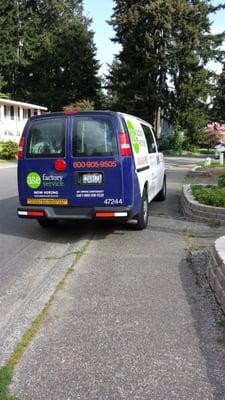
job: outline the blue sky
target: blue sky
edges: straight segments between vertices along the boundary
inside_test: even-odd
[[[110,39],[114,36],[114,32],[111,26],[108,25],[106,21],[109,20],[112,14],[113,10],[114,0],[84,0],[84,13],[93,19],[92,25],[92,29],[95,33],[95,41],[97,49],[97,57],[102,65],[100,73],[106,73],[107,69],[107,63],[111,64],[114,54],[118,53],[119,49],[120,48],[118,44],[114,44]],[[218,32],[225,30],[225,9],[212,16],[212,20],[213,22],[212,27],[213,31]],[[210,68],[220,71],[220,66],[214,64],[210,64]],[[221,3],[221,0],[213,0],[212,3],[214,5]]]
[[[84,0],[84,11],[86,15],[92,18],[92,29],[95,33],[95,41],[97,49],[97,57],[102,65],[101,70],[102,74],[107,71],[107,63],[111,63],[114,54],[118,53],[119,49],[119,45],[112,43],[110,39],[114,36],[114,32],[111,26],[107,24],[106,20],[110,20],[112,14],[113,4],[113,0]]]

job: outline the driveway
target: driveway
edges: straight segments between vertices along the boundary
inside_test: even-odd
[[[225,379],[224,363],[225,349],[222,329],[218,324],[222,316],[215,302],[206,289],[197,283],[195,275],[186,260],[187,254],[196,238],[198,244],[207,246],[212,244],[214,236],[220,233],[205,225],[190,223],[184,220],[179,212],[178,191],[185,174],[185,164],[177,165],[175,161],[171,160],[168,173],[168,200],[163,203],[152,202],[148,229],[141,232],[133,230],[132,223],[123,225],[105,224],[85,226],[83,235],[91,235],[88,245],[66,281],[65,285],[56,295],[43,324],[16,367],[11,391],[22,399],[36,400],[66,400],[73,399],[92,400],[135,399],[140,400],[225,399]],[[59,241],[67,239],[67,224],[58,227],[54,233]],[[49,264],[45,252],[38,268],[44,268]],[[48,233],[44,233],[46,242]],[[40,229],[33,226],[33,230]]]

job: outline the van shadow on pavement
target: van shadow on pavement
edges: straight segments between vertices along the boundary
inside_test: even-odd
[[[76,222],[60,222],[53,228],[47,228],[47,229],[40,227],[36,220],[27,220],[17,217],[18,197],[14,197],[8,198],[0,201],[0,218],[1,222],[0,227],[0,234],[30,239],[40,241],[46,241],[60,243],[66,243],[71,242],[73,243],[79,240],[86,234],[92,235],[97,234],[95,239],[101,239],[105,236],[111,234],[119,234],[121,235],[127,231],[132,231],[137,232],[135,226],[136,221],[130,221],[125,223],[110,221],[94,221],[86,222],[88,221]]]

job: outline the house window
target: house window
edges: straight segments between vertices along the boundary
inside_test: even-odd
[[[4,116],[6,119],[7,115],[7,107],[8,106],[4,105]]]
[[[31,109],[28,109],[28,118],[32,117],[31,116]]]
[[[23,109],[23,118],[24,120],[28,119],[28,110],[27,109]]]
[[[19,121],[20,119],[20,108],[18,106],[17,111],[17,117]]]
[[[14,120],[14,106],[10,106],[10,119],[13,120]]]

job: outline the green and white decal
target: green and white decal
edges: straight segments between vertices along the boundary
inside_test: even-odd
[[[139,141],[138,142],[138,137],[137,133],[133,124],[129,119],[127,122],[127,125],[129,132],[132,143],[133,148],[136,153],[138,154],[140,150]]]
[[[62,175],[57,175],[51,174],[53,175],[42,174],[42,176],[41,176],[36,172],[33,171],[28,174],[26,178],[26,182],[29,188],[35,190],[42,186],[46,188],[56,188],[63,187],[64,185],[64,176]]]
[[[42,181],[40,175],[36,172],[31,172],[27,175],[26,182],[27,184],[30,189],[38,189],[41,185]]]

